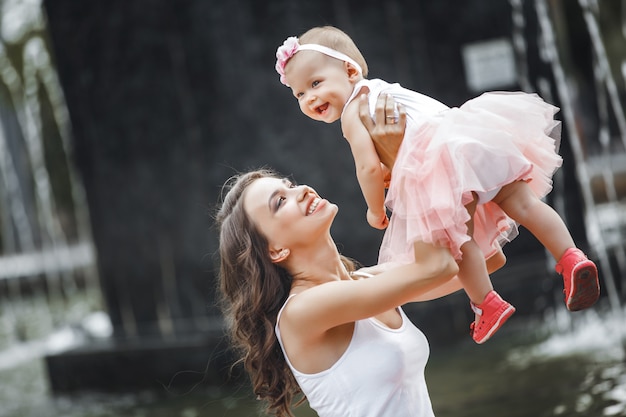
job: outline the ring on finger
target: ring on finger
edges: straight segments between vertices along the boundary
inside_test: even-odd
[[[398,116],[393,115],[390,115],[386,116],[386,122],[389,124],[394,124],[398,123]]]

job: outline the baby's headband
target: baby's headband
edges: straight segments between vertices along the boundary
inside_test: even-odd
[[[284,85],[289,86],[286,81],[285,76],[285,67],[290,58],[298,52],[304,50],[311,50],[316,51],[337,59],[350,63],[356,68],[358,72],[362,74],[362,70],[361,66],[348,56],[340,52],[322,45],[316,44],[306,44],[300,45],[297,37],[288,37],[285,41],[277,50],[276,55],[277,60],[275,68],[280,75],[280,80]]]

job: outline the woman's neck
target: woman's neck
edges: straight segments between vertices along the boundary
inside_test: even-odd
[[[310,287],[331,281],[346,279],[350,279],[349,274],[344,265],[334,242],[331,238],[329,244],[313,247],[305,251],[292,251],[291,257],[287,261],[286,267],[290,272],[293,278],[292,288],[296,287]]]

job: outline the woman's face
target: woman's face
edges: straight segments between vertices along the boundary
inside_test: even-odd
[[[245,193],[243,203],[245,211],[269,242],[270,250],[288,249],[292,251],[297,247],[308,246],[320,235],[328,234],[333,220],[338,210],[337,206],[319,197],[315,190],[305,185],[299,186],[293,185],[288,179],[283,179],[266,177],[258,179],[249,185]]]

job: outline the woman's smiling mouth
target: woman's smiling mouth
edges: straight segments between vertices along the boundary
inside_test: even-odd
[[[315,197],[317,198],[314,198],[307,211],[307,216],[310,215],[314,212],[321,200],[319,197]]]

